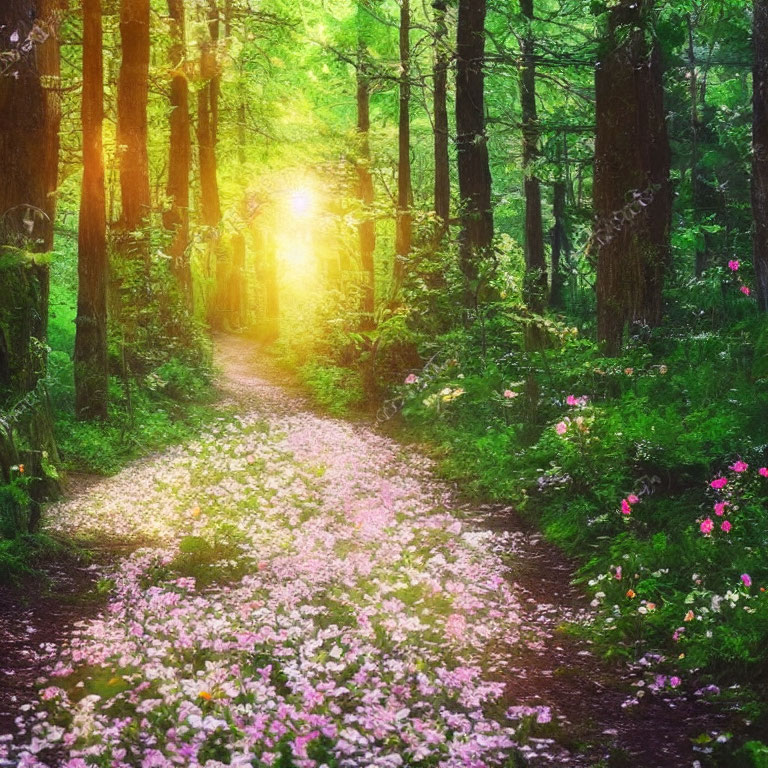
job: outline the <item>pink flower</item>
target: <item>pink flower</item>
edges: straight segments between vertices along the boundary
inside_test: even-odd
[[[586,395],[584,396],[577,397],[573,395],[569,395],[566,399],[566,403],[570,406],[576,406],[580,407],[586,405],[589,399]]]
[[[418,378],[414,373],[410,373],[405,379],[405,384],[408,385],[414,384],[418,382]]]
[[[710,486],[714,489],[720,489],[724,488],[727,484],[727,478],[721,477],[711,481]]]
[[[730,269],[735,272],[739,269],[740,264],[738,260],[730,260],[728,263],[729,270]]]
[[[759,468],[758,473],[763,477],[768,477],[768,468],[764,467],[760,467],[762,468]]]
[[[621,504],[621,510],[622,514],[626,515],[630,515],[632,510],[630,505],[627,499],[622,499]]]
[[[752,580],[749,574],[745,573],[743,573],[740,577],[743,583],[746,587],[751,587],[752,583]]]
[[[503,397],[507,399],[512,399],[518,396],[518,393],[508,389],[503,392]]]
[[[731,523],[727,520],[724,520],[721,525],[721,530],[725,533],[729,533],[732,527]]]
[[[739,290],[746,296],[750,296],[751,290],[750,292],[750,288],[745,285],[742,285]]]
[[[562,421],[556,425],[555,429],[557,434],[559,435],[563,435],[565,434],[567,430],[567,426],[566,422]]]
[[[723,516],[726,506],[730,503],[722,501],[724,502],[717,502],[714,506],[714,511],[717,516]]]
[[[711,518],[707,518],[701,522],[700,527],[701,532],[705,535],[709,535],[712,531],[714,527],[714,524]]]
[[[674,688],[678,687],[681,683],[682,682],[681,678],[676,676],[672,676],[669,681],[670,687]]]
[[[629,496],[628,494],[627,500],[630,504],[634,504],[639,503],[639,499],[640,500],[638,496],[634,494],[630,494]]]
[[[623,567],[619,566],[615,569],[615,579],[617,580],[621,580],[622,578],[622,568]]]
[[[748,464],[740,460],[729,466],[732,471],[739,473],[746,471],[748,468]]]

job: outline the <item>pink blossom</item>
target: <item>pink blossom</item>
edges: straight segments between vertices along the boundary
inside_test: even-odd
[[[721,525],[721,530],[725,533],[729,533],[732,528],[731,524],[728,520],[724,520]]]
[[[565,434],[567,430],[567,426],[566,422],[562,421],[556,425],[555,430],[558,435],[563,435]]]
[[[736,272],[739,268],[740,264],[738,260],[731,260],[728,262],[728,266],[730,270]]]
[[[673,677],[670,677],[669,683],[672,688],[676,688],[680,685],[682,681],[680,677],[675,676],[671,676]]]
[[[752,583],[752,580],[750,575],[746,573],[743,573],[740,577],[743,583],[746,587],[751,587]]]
[[[706,535],[709,535],[712,531],[714,527],[714,524],[711,518],[707,518],[701,522],[700,527],[701,532]]]
[[[623,567],[619,566],[615,569],[615,579],[617,580],[621,580],[622,578],[622,568]]]
[[[742,285],[739,290],[746,296],[749,296],[751,292],[749,287],[745,285]]]
[[[730,503],[723,501],[717,502],[714,506],[714,511],[716,515],[720,516],[724,515],[725,508]]]
[[[721,478],[717,478],[710,483],[710,487],[717,490],[724,488],[727,484],[727,478],[723,477],[719,477]]]
[[[622,499],[621,504],[621,510],[622,514],[627,515],[631,514],[632,509],[627,499]]]
[[[760,467],[762,468],[759,468],[758,473],[763,477],[768,477],[768,468],[764,467]]]
[[[636,494],[632,494],[628,495],[627,500],[630,504],[634,504],[639,503],[640,499],[639,498]]]
[[[408,385],[414,384],[418,382],[418,378],[415,373],[410,373],[405,379],[405,384]]]
[[[746,471],[748,468],[748,464],[738,459],[732,466],[731,464],[729,468],[735,472],[740,473]]]
[[[518,393],[513,391],[509,389],[506,389],[503,393],[503,397],[507,399],[512,399],[518,396]]]

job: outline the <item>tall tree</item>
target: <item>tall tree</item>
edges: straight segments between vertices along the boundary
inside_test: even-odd
[[[654,0],[623,0],[608,10],[605,38],[595,76],[596,96],[596,133],[593,195],[597,222],[595,236],[598,248],[597,265],[597,305],[598,337],[609,355],[619,353],[627,324],[637,323],[653,327],[660,323],[662,315],[662,287],[670,255],[671,188],[669,179],[670,153],[664,106],[663,76],[660,52],[650,28],[654,10]]]
[[[375,299],[375,273],[374,256],[376,241],[376,225],[372,210],[374,199],[374,186],[371,172],[370,127],[370,107],[371,81],[365,32],[367,24],[366,13],[362,0],[358,0],[357,11],[356,97],[357,115],[358,156],[356,165],[357,183],[357,193],[362,209],[358,229],[359,247],[363,279],[362,312],[362,328],[369,330],[374,327]]]
[[[198,91],[197,128],[197,137],[199,157],[201,196],[201,211],[203,224],[211,228],[218,227],[221,217],[221,212],[217,172],[216,143],[217,99],[217,88],[215,84],[218,70],[216,50],[209,39],[203,39],[200,45],[200,70],[202,85]]]
[[[484,73],[486,0],[459,0],[458,13],[457,46],[456,103],[458,170],[461,218],[460,253],[460,266],[465,279],[465,305],[469,308],[476,305],[478,289],[479,265],[489,250],[493,236],[493,217],[491,205],[491,181],[485,125],[484,96]]]
[[[149,262],[149,240],[147,236],[133,237],[145,226],[150,210],[150,185],[147,141],[148,137],[147,111],[149,88],[150,37],[150,0],[120,0],[120,31],[122,54],[118,83],[117,104],[118,112],[117,127],[122,215],[120,225],[125,234],[125,246],[129,251]]]
[[[562,256],[568,257],[570,248],[566,220],[566,182],[561,179],[556,181],[553,186],[553,209],[554,225],[551,232],[551,278],[550,305],[554,308],[562,309],[564,305],[564,294],[565,280],[561,265]]]
[[[191,158],[191,147],[189,101],[189,91],[186,61],[185,5],[183,0],[168,0],[171,41],[170,51],[171,63],[169,169],[167,191],[170,205],[163,215],[164,227],[173,232],[170,252],[173,271],[187,300],[191,303],[191,273],[187,249],[189,242],[189,193]]]
[[[398,165],[398,186],[394,273],[396,290],[402,279],[404,272],[404,260],[411,251],[412,228],[411,201],[412,196],[410,146],[410,102],[411,94],[410,29],[411,25],[410,8],[410,0],[400,0],[399,48],[400,64],[399,93]]]
[[[450,216],[450,180],[447,81],[450,58],[447,39],[448,31],[446,20],[447,0],[434,0],[434,65],[433,69],[434,87],[433,105],[434,115],[434,200],[435,213],[438,219],[436,231],[437,240],[441,239],[447,230]]]
[[[18,522],[24,529],[33,530],[39,521],[39,503],[56,485],[45,471],[46,460],[57,461],[50,405],[45,385],[49,274],[46,262],[34,255],[52,248],[58,161],[60,108],[58,99],[59,51],[57,31],[59,5],[55,0],[7,0],[0,5],[0,51],[13,54],[5,58],[0,75],[0,252],[0,379],[0,479],[10,481],[13,467],[22,464],[32,480],[31,492],[34,503],[30,516]]]
[[[754,222],[753,245],[753,257],[756,280],[756,293],[758,303],[762,311],[768,311],[768,0],[754,0],[753,17],[753,38],[754,52],[753,75],[753,106],[752,205]]]
[[[106,211],[102,130],[104,114],[103,99],[103,70],[101,0],[83,0],[83,90],[82,94],[83,158],[83,174],[78,235],[78,296],[74,358],[75,366],[75,409],[78,417],[88,419],[105,419],[107,415],[108,372],[107,367],[107,278]]]
[[[525,301],[533,311],[540,312],[546,304],[547,284],[547,271],[544,246],[540,181],[536,174],[535,164],[539,154],[540,131],[536,101],[536,77],[535,40],[532,27],[534,16],[534,0],[520,0],[520,9],[526,23],[521,42],[522,63],[521,78],[522,152],[523,156],[525,207],[524,250],[526,268],[525,285]]]

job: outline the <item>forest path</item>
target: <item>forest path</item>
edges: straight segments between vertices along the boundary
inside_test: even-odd
[[[647,689],[656,677],[648,663],[608,665],[594,655],[589,641],[573,635],[566,627],[590,622],[590,610],[585,592],[573,585],[575,566],[510,508],[496,504],[469,503],[463,500],[459,488],[440,488],[447,495],[450,512],[478,531],[492,532],[485,545],[501,554],[507,569],[506,576],[521,603],[523,624],[536,627],[537,639],[517,647],[503,675],[506,685],[504,697],[509,707],[550,708],[555,722],[551,727],[534,727],[544,738],[530,740],[532,749],[524,749],[531,765],[624,766],[635,768],[678,768],[705,758],[692,748],[692,740],[704,733],[714,733],[724,718],[706,701],[693,695],[654,693]],[[216,362],[223,374],[222,385],[228,396],[246,408],[268,408],[285,413],[312,407],[298,386],[250,341],[242,337],[221,334],[216,340]],[[375,431],[375,426],[357,421],[351,435]],[[436,487],[444,486],[428,471],[424,482]],[[407,461],[408,447],[402,447],[399,455]],[[343,448],[355,452],[354,438]],[[646,695],[637,697],[638,688],[646,688]]]
[[[590,618],[583,596],[570,585],[572,567],[535,532],[520,524],[509,509],[467,503],[435,477],[430,460],[365,425],[317,415],[250,340],[220,335],[214,342],[224,406],[221,421],[192,443],[146,459],[52,507],[46,516],[51,529],[104,541],[134,542],[138,548],[105,573],[115,582],[107,609],[97,618],[83,610],[79,625],[63,622],[44,653],[0,614],[0,630],[15,637],[29,661],[28,682],[46,660],[53,676],[42,693],[45,704],[22,714],[35,750],[18,753],[0,733],[0,765],[60,766],[91,754],[133,752],[144,765],[170,766],[167,755],[183,756],[189,765],[250,765],[249,756],[290,752],[301,767],[309,749],[319,764],[335,757],[351,768],[373,765],[393,768],[437,754],[450,767],[502,765],[518,748],[530,766],[631,766],[635,768],[674,768],[693,764],[690,737],[714,727],[712,713],[699,699],[649,694],[637,703],[633,695],[644,669],[611,669],[595,657],[586,642],[560,631],[561,626]],[[62,752],[62,722],[70,722],[71,746]],[[141,723],[140,732],[125,727],[126,714]]]

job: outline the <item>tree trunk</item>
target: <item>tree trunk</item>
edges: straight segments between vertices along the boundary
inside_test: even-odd
[[[491,185],[484,111],[484,61],[486,0],[459,0],[458,14],[456,103],[458,171],[461,216],[460,265],[465,281],[464,301],[467,308],[476,307],[480,262],[488,256],[493,236],[493,217],[491,205]]]
[[[201,218],[204,225],[214,229],[218,227],[221,217],[221,213],[217,173],[216,146],[214,128],[214,96],[211,86],[217,67],[215,54],[209,42],[205,41],[201,45],[201,55],[200,70],[204,84],[198,92],[198,115],[197,134],[200,170],[201,200]]]
[[[74,358],[75,386],[75,410],[79,418],[95,420],[107,418],[108,373],[107,368],[107,279],[106,212],[102,129],[104,113],[103,102],[103,72],[101,0],[83,0],[84,31],[83,36],[83,83],[82,106],[83,142],[83,175],[78,234],[78,299]]]
[[[374,200],[374,188],[371,170],[371,157],[369,137],[370,125],[370,82],[365,41],[362,27],[363,21],[361,16],[364,11],[358,3],[358,46],[356,71],[357,97],[357,127],[359,155],[356,166],[358,188],[357,192],[361,207],[361,219],[358,225],[358,234],[361,264],[363,279],[361,309],[361,326],[365,331],[375,328],[375,273],[374,256],[376,241],[376,226],[372,208]]]
[[[220,37],[220,22],[218,5],[216,0],[208,0],[208,26],[211,43],[211,49],[213,53],[213,61],[215,65],[208,78],[210,110],[210,128],[214,148],[218,141],[219,109],[219,104],[221,88],[221,74],[218,64],[218,48]],[[231,3],[227,3],[227,10],[231,12]]]
[[[398,290],[404,275],[405,260],[411,251],[412,219],[410,208],[412,194],[411,183],[410,135],[410,0],[400,0],[399,52],[400,58],[398,155],[398,191],[396,221],[394,276],[394,294]]]
[[[29,514],[15,516],[20,530],[34,530],[39,522],[40,501],[56,489],[56,483],[46,471],[47,462],[59,461],[53,436],[51,408],[45,385],[46,358],[45,343],[47,328],[49,280],[47,265],[33,255],[52,248],[58,156],[59,102],[58,94],[59,50],[57,35],[59,5],[53,0],[5,0],[0,6],[0,51],[14,51],[19,57],[8,64],[0,78],[0,266],[0,421],[0,480],[7,482],[14,476],[13,466],[23,465],[25,473],[32,478],[30,492],[33,503]]]
[[[554,183],[553,190],[553,204],[554,226],[552,231],[551,252],[551,281],[550,304],[553,308],[562,309],[564,305],[564,288],[565,282],[561,267],[561,256],[568,256],[569,246],[566,221],[566,183],[563,179]]]
[[[447,79],[449,63],[446,16],[447,0],[435,0],[433,5],[435,30],[434,43],[434,205],[437,218],[436,241],[439,242],[447,232],[450,215],[450,180],[447,90]]]
[[[596,74],[596,138],[595,145],[594,202],[597,219],[595,238],[598,248],[597,281],[597,310],[598,340],[604,343],[607,354],[614,355],[620,351],[627,324],[635,323],[653,327],[661,322],[663,280],[670,256],[669,234],[671,217],[670,154],[663,100],[663,76],[660,53],[648,30],[648,18],[653,11],[653,0],[624,0],[609,11],[606,39]]]
[[[173,233],[170,251],[172,268],[187,302],[191,307],[192,293],[191,271],[187,250],[189,243],[189,193],[191,158],[191,147],[188,82],[186,68],[185,8],[183,0],[167,0],[170,20],[171,46],[170,50],[171,62],[169,170],[167,193],[171,206],[163,215],[163,226]]]
[[[531,26],[534,16],[533,0],[520,0],[520,7],[527,24],[521,43],[522,63],[521,84],[522,145],[525,201],[525,224],[524,251],[526,270],[524,285],[524,299],[533,312],[541,312],[547,304],[547,277],[542,220],[541,187],[535,169],[535,163],[539,154],[540,129],[538,121],[536,99],[535,44]]]
[[[133,234],[145,228],[150,210],[150,187],[147,143],[148,135],[147,109],[149,86],[150,35],[150,0],[120,0],[120,32],[122,48],[122,57],[118,81],[117,105],[118,109],[117,129],[122,213],[120,224],[124,233],[126,251],[144,259],[148,266],[149,256],[149,238],[147,232],[137,236]]]
[[[756,292],[758,304],[762,311],[768,311],[768,0],[755,0],[753,18],[754,63],[753,68],[753,150],[752,173],[752,207],[754,220],[753,257],[756,280]]]

